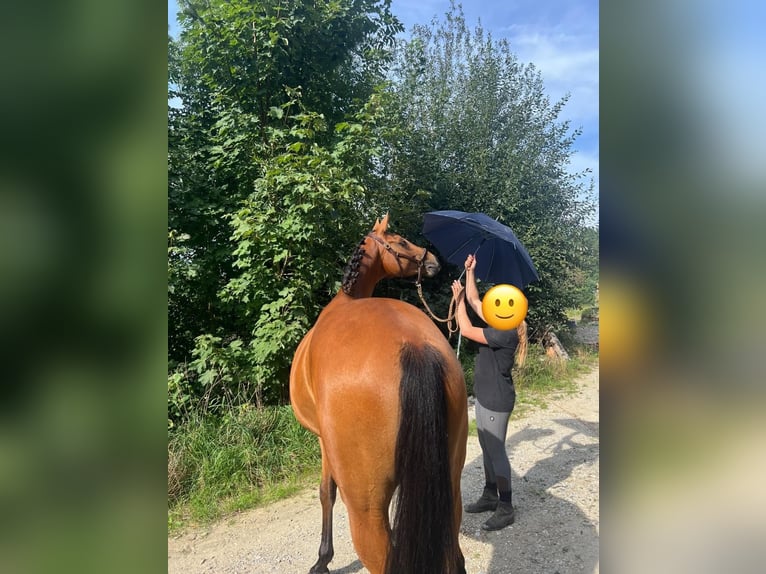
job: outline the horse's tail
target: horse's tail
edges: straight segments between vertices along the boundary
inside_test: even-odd
[[[388,554],[385,574],[445,574],[455,572],[458,562],[459,548],[454,529],[455,514],[450,467],[450,455],[447,442],[447,409],[445,389],[445,374],[442,355],[434,348],[427,345],[421,349],[405,343],[400,352],[401,379],[400,386],[400,419],[395,458],[395,479],[399,489],[393,523],[393,538]]]

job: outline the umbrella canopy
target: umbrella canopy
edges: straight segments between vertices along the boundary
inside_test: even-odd
[[[529,254],[510,228],[482,213],[469,213],[449,210],[426,213],[424,217],[423,233],[449,262],[462,266],[468,255],[476,255],[477,264],[475,272],[477,278],[490,282],[511,284],[523,290],[531,282],[540,280]]]

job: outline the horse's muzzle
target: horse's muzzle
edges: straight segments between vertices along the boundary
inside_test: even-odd
[[[430,278],[434,277],[440,270],[441,266],[438,260],[434,255],[429,252],[423,264],[426,276]]]

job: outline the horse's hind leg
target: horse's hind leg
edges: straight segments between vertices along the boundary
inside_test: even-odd
[[[369,508],[359,509],[347,504],[351,534],[354,546],[361,561],[371,574],[384,574],[390,536],[390,530],[387,506],[383,509]]]
[[[465,559],[459,544],[460,527],[462,519],[462,515],[463,509],[461,497],[461,475],[464,462],[453,462],[451,473],[452,482],[453,518],[453,529],[456,548],[456,568],[455,572],[458,574],[466,574],[465,563]],[[465,439],[457,446],[459,454],[457,460],[464,461],[465,457]]]
[[[320,500],[322,508],[322,529],[318,560],[310,570],[309,574],[329,574],[328,564],[332,559],[334,554],[332,530],[333,516],[333,509],[337,493],[337,485],[330,472],[329,465],[324,454],[324,448],[322,447],[323,454],[322,461],[322,474],[320,488]],[[320,438],[320,446],[323,444]]]

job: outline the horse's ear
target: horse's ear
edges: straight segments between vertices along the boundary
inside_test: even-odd
[[[389,216],[386,212],[382,220],[378,220],[376,223],[375,229],[378,233],[382,234],[386,232],[388,224]]]

